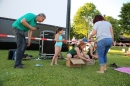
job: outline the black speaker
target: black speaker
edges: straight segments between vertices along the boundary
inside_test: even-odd
[[[45,54],[47,56],[51,56],[54,55],[54,51],[55,47],[54,49],[55,43],[55,41],[44,40],[40,40],[39,43],[39,54],[41,55]],[[52,39],[56,38],[53,36],[55,35],[54,31],[44,30],[46,31],[42,31],[40,34],[41,39],[42,38]],[[51,54],[52,54],[53,55],[51,55]]]
[[[68,52],[69,50],[69,44],[67,43],[63,43],[61,52]]]

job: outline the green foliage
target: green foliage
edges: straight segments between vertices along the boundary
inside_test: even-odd
[[[123,32],[124,30],[125,34],[129,34],[130,32],[130,2],[123,4],[123,8],[122,6],[121,11],[119,16],[121,19],[120,20],[120,24],[123,29]]]
[[[117,41],[119,40],[119,35],[121,31],[121,27],[119,25],[119,20],[112,18],[114,17],[108,16],[103,17],[106,18],[104,19],[108,21],[112,24],[114,35],[114,40]]]
[[[92,65],[88,66],[84,65],[80,68],[70,68],[65,65],[66,60],[60,60],[58,61],[59,65],[50,66],[51,60],[52,59],[46,60],[34,60],[36,59],[28,60],[24,60],[23,63],[25,68],[23,69],[15,69],[13,68],[14,62],[13,60],[7,60],[8,50],[0,50],[0,73],[0,86],[130,86],[130,81],[129,83],[130,76],[127,74],[116,71],[113,68],[109,67],[110,62],[111,63],[115,63],[121,67],[130,65],[130,58],[125,56],[121,52],[121,48],[120,50],[116,50],[120,48],[116,47],[112,47],[108,55],[108,62],[107,67],[108,67],[104,74],[99,74],[95,72],[98,70],[99,70],[99,64],[97,60],[95,64],[96,65]],[[32,55],[35,57],[38,55],[38,51],[26,51],[27,54]],[[36,67],[35,64],[41,64],[44,65],[40,67]],[[67,52],[62,52],[62,53],[65,58],[66,53]]]
[[[77,38],[82,38],[87,36],[88,32],[88,28],[90,29],[91,29],[92,25],[89,27],[88,27],[89,23],[90,22],[86,22],[86,20],[82,17],[85,16],[87,18],[89,16],[93,17],[91,18],[93,19],[95,15],[100,14],[100,13],[96,8],[96,6],[92,3],[85,3],[84,5],[79,8],[74,17],[73,22],[71,26],[72,26],[73,31],[72,35],[73,33],[76,37]]]

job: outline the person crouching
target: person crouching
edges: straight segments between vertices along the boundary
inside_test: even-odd
[[[83,50],[86,46],[86,43],[85,43],[81,41],[82,42],[78,43],[80,44],[74,47],[69,51],[67,53],[66,58],[70,59],[73,58],[78,58],[83,60],[89,62],[90,60],[88,56],[84,54]]]

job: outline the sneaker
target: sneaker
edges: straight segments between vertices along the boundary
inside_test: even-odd
[[[111,66],[110,67],[118,68],[118,66],[114,63],[109,65]]]
[[[113,64],[115,68],[119,68],[118,67],[115,63]]]

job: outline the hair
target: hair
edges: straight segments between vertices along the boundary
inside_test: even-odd
[[[36,16],[41,16],[45,18],[46,18],[46,15],[43,13],[41,13]]]
[[[79,45],[77,46],[81,51],[81,46],[85,45],[87,44],[82,41],[80,41]]]
[[[62,28],[58,28],[55,33],[57,34],[58,32],[64,30]]]
[[[96,22],[105,20],[103,16],[99,15],[98,16],[97,14],[93,20],[93,24],[97,23]]]

